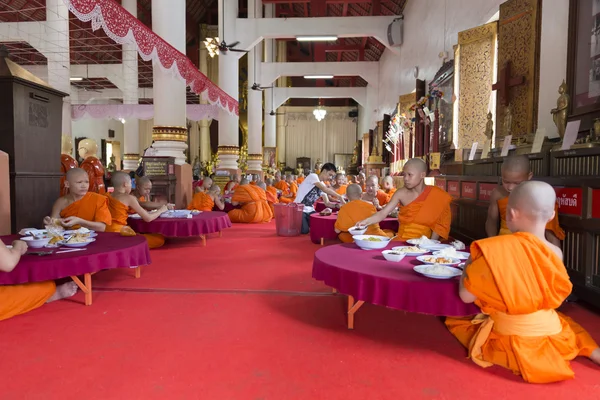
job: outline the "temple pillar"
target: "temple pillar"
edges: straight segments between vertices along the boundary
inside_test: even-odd
[[[248,172],[262,175],[262,92],[257,90],[252,90],[249,82],[248,89],[248,155],[247,160],[248,168]],[[249,81],[255,77],[260,76],[260,69],[262,58],[262,50],[263,46],[261,42],[254,47],[248,54],[248,73]],[[248,18],[262,18],[262,0],[248,0]]]
[[[264,146],[268,148],[274,148],[277,146],[276,135],[276,116],[271,116],[270,113],[274,109],[272,101],[272,91],[270,90],[265,91],[264,124]],[[264,58],[265,62],[274,62],[273,53],[274,39],[264,39]],[[274,18],[274,4],[265,4],[265,18]],[[259,82],[264,86],[271,86],[274,82]]]
[[[123,94],[123,104],[137,105],[139,100],[138,97],[138,54],[135,45],[123,44],[122,62],[124,87]],[[124,142],[123,169],[126,171],[135,171],[138,166],[140,157],[139,124],[139,120],[131,118],[125,121],[124,126]],[[121,5],[137,19],[137,0],[123,0]]]
[[[181,165],[186,163],[186,158],[184,152],[187,148],[186,103],[186,83],[180,78],[175,76],[170,72],[164,72],[159,64],[154,62],[153,71],[154,118],[154,125],[152,135],[154,142],[152,146],[156,151],[156,156],[174,157],[176,164]],[[174,0],[167,2],[160,0],[152,0],[152,30],[176,49],[185,54],[186,50],[186,11],[185,0]]]
[[[199,128],[199,160],[202,162],[209,162],[211,158],[210,135],[210,128],[211,120],[202,120],[198,122]],[[199,52],[199,70],[208,77],[208,51],[204,43],[201,42]],[[200,96],[200,104],[208,104],[208,100]],[[205,36],[205,29],[203,29],[203,36]]]
[[[239,146],[239,116],[232,114],[220,108],[219,115],[218,137],[219,141],[218,146],[219,164],[217,168],[220,170],[227,170],[233,172],[238,170]],[[229,52],[226,54],[220,54],[218,58],[219,72],[219,87],[233,98],[239,98],[239,77],[238,54],[234,52]],[[225,22],[219,24],[219,38],[228,43],[233,43],[236,39],[236,21],[238,10],[238,5],[237,0],[218,0],[219,21]],[[226,25],[227,29],[223,30]]]
[[[276,116],[277,120],[277,152],[278,156],[277,156],[279,164],[285,164],[286,158],[286,139],[285,141],[286,135],[286,129],[287,129],[285,112]]]

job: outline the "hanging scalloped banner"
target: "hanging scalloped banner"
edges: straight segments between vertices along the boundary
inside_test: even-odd
[[[154,65],[158,65],[165,71],[170,71],[186,82],[193,92],[206,98],[211,104],[215,104],[231,114],[239,115],[239,106],[237,101],[212,82],[182,53],[169,44],[113,0],[63,0],[73,15],[83,22],[91,22],[93,30],[103,29],[107,36],[117,43],[135,45],[140,57],[146,61],[152,60]]]

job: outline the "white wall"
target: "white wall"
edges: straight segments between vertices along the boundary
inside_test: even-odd
[[[99,149],[98,157],[101,153],[100,148],[102,139],[121,142],[121,156],[124,150],[124,127],[121,121],[109,119],[98,119],[87,118],[77,121],[72,121],[72,135],[73,139],[80,137],[85,137],[93,139],[97,142]],[[108,130],[115,130],[115,138],[108,138]]]
[[[413,73],[415,65],[419,68],[418,79],[425,79],[428,85],[444,62],[437,56],[444,50],[448,52],[449,58],[453,58],[453,45],[457,44],[458,38],[458,32],[484,24],[494,16],[503,0],[414,0],[408,1],[404,13],[404,43],[400,49],[400,55],[395,55],[386,49],[380,60],[379,103],[379,121],[384,114],[393,112],[397,104],[399,95],[410,93],[415,89],[415,79]]]

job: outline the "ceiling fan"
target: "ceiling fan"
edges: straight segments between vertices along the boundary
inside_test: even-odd
[[[238,49],[234,48],[241,42],[237,41],[228,45],[225,41],[224,39],[218,46],[219,52],[224,53],[225,53],[229,52],[227,51],[248,53],[250,51],[248,50]]]
[[[274,86],[263,87],[258,84],[259,83],[254,83],[251,88],[253,90],[258,91],[262,91],[266,89],[272,89]]]

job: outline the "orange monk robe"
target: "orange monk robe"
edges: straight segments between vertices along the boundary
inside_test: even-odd
[[[341,186],[337,189],[335,189],[336,193],[338,193],[340,195],[344,195],[346,194],[347,186],[349,185],[339,185]]]
[[[101,162],[95,157],[87,157],[81,164],[80,168],[81,168],[87,172],[89,179],[89,187],[88,191],[97,193],[101,194],[105,194],[106,190],[104,182],[104,168]]]
[[[229,187],[229,184],[233,183],[234,185],[229,189],[228,189],[231,193],[238,187],[238,183],[234,181],[230,181],[224,186],[224,190]]]
[[[277,193],[277,189],[273,186],[267,186],[266,192],[267,192],[271,193],[276,199],[278,195]]]
[[[278,183],[283,182],[284,184],[278,186],[277,183],[275,186],[277,189],[282,190],[282,194],[279,200],[281,203],[288,204],[293,202],[295,197],[295,193],[292,193],[292,185],[288,184],[287,182],[281,181]],[[297,188],[296,186],[296,190],[297,192]],[[279,189],[282,188],[284,189]]]
[[[271,191],[266,190],[268,191],[264,192],[266,193],[266,197],[270,208],[273,215],[274,217],[275,212],[274,208],[274,204],[278,204],[280,202],[279,201],[276,194],[276,191],[274,195]]]
[[[305,178],[303,177],[299,177],[297,180],[297,184],[299,185],[303,182]]]
[[[0,321],[10,318],[14,316],[26,313],[39,307],[45,304],[50,297],[56,292],[56,286],[54,281],[45,281],[43,282],[37,282],[14,285],[6,285],[0,286]]]
[[[513,233],[508,228],[506,221],[506,212],[508,201],[508,196],[507,196],[497,201],[498,208],[500,217],[500,226],[499,235],[504,235]],[[557,238],[561,241],[565,239],[565,234],[564,230],[560,227],[558,219],[558,202],[555,205],[555,214],[553,219],[546,224],[546,230],[552,231]]]
[[[194,194],[192,200],[187,207],[188,210],[208,211],[212,211],[215,205],[214,201],[210,195],[203,192],[199,192]]]
[[[424,236],[430,238],[433,232],[437,233],[442,239],[447,239],[449,236],[451,221],[451,215],[450,204],[452,200],[451,196],[443,190],[435,186],[425,186],[424,190],[416,199],[406,206],[400,206],[398,215],[399,225],[400,223],[397,240],[405,240],[417,238]]]
[[[253,181],[252,182],[251,180],[250,185],[252,185],[256,186],[257,184],[257,182]]]
[[[390,201],[386,192],[382,190],[378,190],[376,196],[379,202],[380,206],[384,207],[383,206],[385,205]]]
[[[290,191],[291,195],[295,198],[298,190],[298,185],[294,182],[293,181],[290,185]]]
[[[65,196],[70,191],[65,186],[66,174],[69,170],[74,168],[78,168],[78,163],[74,158],[69,155],[65,154],[61,154],[61,173],[62,173],[60,185],[61,189],[61,196]]]
[[[257,186],[247,185],[241,185],[235,191],[232,198],[232,202],[236,202],[242,204],[241,208],[232,210],[227,213],[231,221],[235,223],[261,223],[268,222],[273,218],[273,214],[269,206],[266,195],[266,192]]]
[[[477,298],[475,303],[483,313],[474,318],[447,318],[446,324],[452,334],[468,349],[471,359],[480,366],[487,367],[494,364],[509,369],[530,383],[548,383],[573,378],[574,374],[568,362],[578,356],[589,356],[599,346],[583,328],[568,317],[554,311],[571,292],[572,286],[562,260],[543,242],[530,233],[515,233],[476,241],[471,246],[472,263],[467,267],[464,287]]]
[[[131,229],[127,224],[127,220],[130,208],[117,199],[108,194],[107,196],[108,200],[108,207],[112,216],[112,223],[107,227],[106,232],[126,233],[129,230],[131,233]],[[157,234],[143,234],[147,241],[150,249],[159,248],[165,244],[165,239],[163,235]]]
[[[388,191],[384,190],[383,191],[387,196],[386,204],[390,202],[397,189],[395,188],[393,188]]]
[[[288,183],[286,181],[280,180],[274,184],[274,187],[278,190],[280,190],[285,193],[285,192],[289,191],[290,188]]]
[[[77,217],[92,222],[103,222],[108,228],[112,223],[112,218],[108,206],[108,198],[104,195],[100,195],[96,193],[89,192],[84,195],[83,198],[72,203],[63,209],[60,213],[60,218]],[[80,227],[76,225],[71,229],[77,229]]]
[[[361,200],[353,200],[342,206],[339,211],[335,225],[335,228],[342,232],[337,236],[343,243],[353,243],[352,235],[347,231],[352,227],[356,225],[356,223],[368,218],[377,212],[375,206],[371,203]],[[387,232],[382,230],[378,224],[373,224],[368,226],[365,234],[370,235],[375,235],[392,237],[394,232]]]

